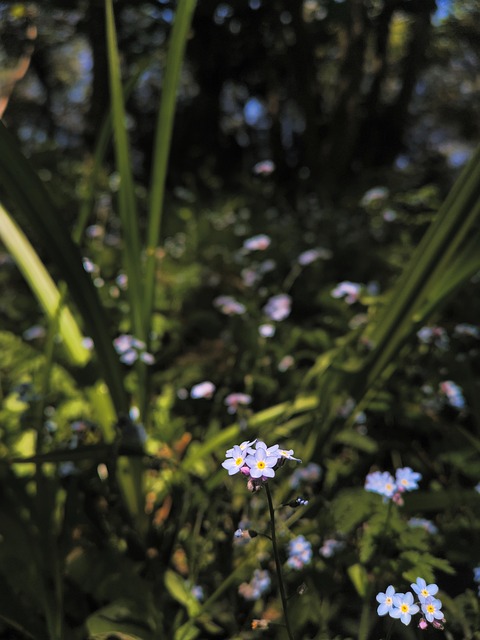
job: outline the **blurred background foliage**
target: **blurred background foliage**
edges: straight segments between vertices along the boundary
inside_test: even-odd
[[[310,539],[315,555],[302,574],[286,574],[291,593],[305,583],[307,590],[291,602],[296,638],[377,638],[387,631],[375,614],[375,592],[423,577],[440,585],[449,638],[479,638],[480,607],[472,572],[480,563],[480,446],[478,273],[469,273],[426,317],[410,318],[385,375],[364,393],[369,351],[368,330],[392,301],[388,296],[480,140],[480,8],[475,0],[201,0],[195,7],[180,78],[168,170],[148,343],[118,363],[126,411],[120,412],[101,375],[102,355],[85,364],[71,361],[5,244],[1,251],[0,470],[1,638],[73,639],[106,637],[250,639],[261,632],[249,630],[252,618],[278,619],[280,609],[274,590],[250,602],[236,591],[257,567],[273,568],[268,542],[260,536],[243,545],[231,540],[241,521],[265,531],[265,505],[220,468],[225,449],[249,437],[282,442],[315,468],[300,481],[291,466],[279,474],[275,497],[280,504],[300,492],[310,500],[308,507],[282,514],[280,532],[286,545],[294,530]],[[0,2],[0,103],[4,123],[38,177],[78,247],[112,340],[133,333],[123,250],[128,242],[119,209],[120,173],[112,144],[97,165],[98,139],[111,105],[104,1],[44,0],[39,3]],[[155,124],[165,79],[168,44],[178,7],[176,1],[114,2],[140,239],[147,234]],[[408,465],[423,474],[422,487],[390,515],[387,506],[362,489],[366,473]],[[15,201],[3,177],[0,199],[29,238],[56,283],[65,276],[53,249]],[[290,294],[292,312],[274,321],[264,309],[271,295]],[[73,290],[58,293],[72,308],[85,335],[91,330]],[[251,395],[252,403],[231,412],[224,399],[234,391]],[[331,295],[336,286],[346,281],[360,286],[352,302]],[[195,398],[191,388],[206,379],[216,386],[213,397]],[[218,296],[233,296],[244,310],[223,313]],[[271,241],[264,250],[248,250],[245,242],[260,233]],[[416,638],[420,631],[395,627],[399,638]],[[282,638],[282,629],[274,626],[263,637]],[[472,221],[467,239],[478,235],[478,220]],[[325,544],[337,541],[339,551],[328,555]],[[408,524],[413,517],[427,519],[420,528]],[[146,374],[138,362],[151,355]],[[273,325],[274,336],[266,336],[263,324]],[[137,408],[145,394],[149,411]]]

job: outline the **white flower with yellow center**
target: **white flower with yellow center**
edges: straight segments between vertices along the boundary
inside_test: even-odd
[[[239,472],[245,463],[245,459],[247,454],[246,448],[244,449],[237,445],[236,445],[226,453],[228,457],[229,451],[231,455],[222,463],[222,467],[228,470],[228,475],[233,475]]]
[[[254,453],[249,455],[245,459],[245,463],[250,469],[250,476],[255,479],[264,477],[271,478],[275,476],[275,473],[273,468],[276,464],[278,460],[277,456],[268,456],[268,450],[261,447],[256,449]]]

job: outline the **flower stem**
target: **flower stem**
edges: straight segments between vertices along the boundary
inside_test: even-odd
[[[289,621],[287,606],[287,600],[283,578],[276,536],[275,517],[271,493],[268,483],[265,483],[266,492],[270,516],[271,537],[278,581],[284,616],[285,625],[289,639],[294,640]]]

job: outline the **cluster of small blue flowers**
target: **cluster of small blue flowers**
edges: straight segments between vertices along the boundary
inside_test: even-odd
[[[239,472],[248,477],[248,489],[254,492],[260,488],[262,483],[275,476],[275,469],[279,467],[285,460],[292,460],[300,462],[298,458],[293,457],[293,450],[280,449],[278,444],[269,447],[262,441],[256,439],[252,441],[245,441],[237,445],[226,451],[226,459],[221,466],[227,470],[229,475],[233,475]]]
[[[408,519],[408,526],[415,528],[422,528],[429,533],[433,535],[438,533],[438,529],[434,523],[427,519],[421,518],[414,518],[416,517]]]
[[[116,351],[120,356],[120,361],[125,364],[131,365],[138,359],[149,365],[154,364],[154,356],[146,351],[146,344],[142,341],[129,334],[120,334],[114,341],[114,347]]]
[[[287,561],[287,565],[292,568],[298,570],[302,569],[306,564],[310,563],[312,556],[312,544],[302,535],[300,535],[290,541],[288,545],[288,552],[289,556]]]
[[[451,406],[457,409],[461,410],[465,408],[466,404],[465,399],[463,395],[462,388],[451,380],[447,380],[440,383],[440,388],[441,392],[445,395],[448,402]]]
[[[367,475],[365,483],[365,490],[383,495],[385,500],[390,499],[399,505],[403,504],[402,494],[407,491],[418,489],[418,483],[422,478],[421,474],[413,471],[410,467],[405,467],[396,469],[395,478],[388,472],[375,471]]]
[[[263,593],[269,590],[271,583],[271,579],[268,571],[264,570],[256,569],[250,582],[248,583],[245,582],[240,585],[238,589],[239,594],[243,596],[247,600],[253,601],[259,599]]]
[[[417,626],[423,630],[431,623],[433,627],[440,629],[444,628],[445,619],[442,610],[442,602],[433,596],[438,592],[438,587],[435,583],[427,585],[423,578],[418,577],[415,583],[410,584],[412,589],[418,597],[418,604],[414,602],[414,595],[410,592],[404,593],[396,592],[394,587],[390,585],[385,592],[379,592],[375,598],[379,604],[377,610],[378,616],[388,615],[393,618],[400,619],[402,623],[406,625],[410,624],[412,616],[422,611],[422,616]]]

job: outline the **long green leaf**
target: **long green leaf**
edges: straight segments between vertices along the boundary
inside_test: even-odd
[[[154,299],[156,259],[155,253],[160,237],[164,199],[164,195],[168,161],[170,151],[177,91],[187,39],[195,7],[196,0],[179,0],[169,44],[163,87],[155,134],[154,151],[150,184],[150,195],[147,236],[144,318],[147,328],[151,321]]]
[[[0,203],[0,237],[8,251],[15,261],[27,282],[51,321],[55,319],[61,300],[61,295],[54,282],[30,242],[3,206]],[[83,366],[90,360],[91,354],[82,344],[83,337],[79,327],[69,309],[64,306],[60,311],[58,324],[60,335],[69,358],[74,365]]]
[[[128,279],[128,289],[130,301],[130,310],[132,321],[132,330],[136,337],[145,340],[146,336],[143,323],[142,308],[141,248],[135,191],[127,130],[123,91],[120,72],[121,67],[116,34],[112,0],[105,0],[106,15],[107,45],[111,99],[111,105],[116,163],[119,172],[120,180],[118,204],[123,230],[124,262]]]

